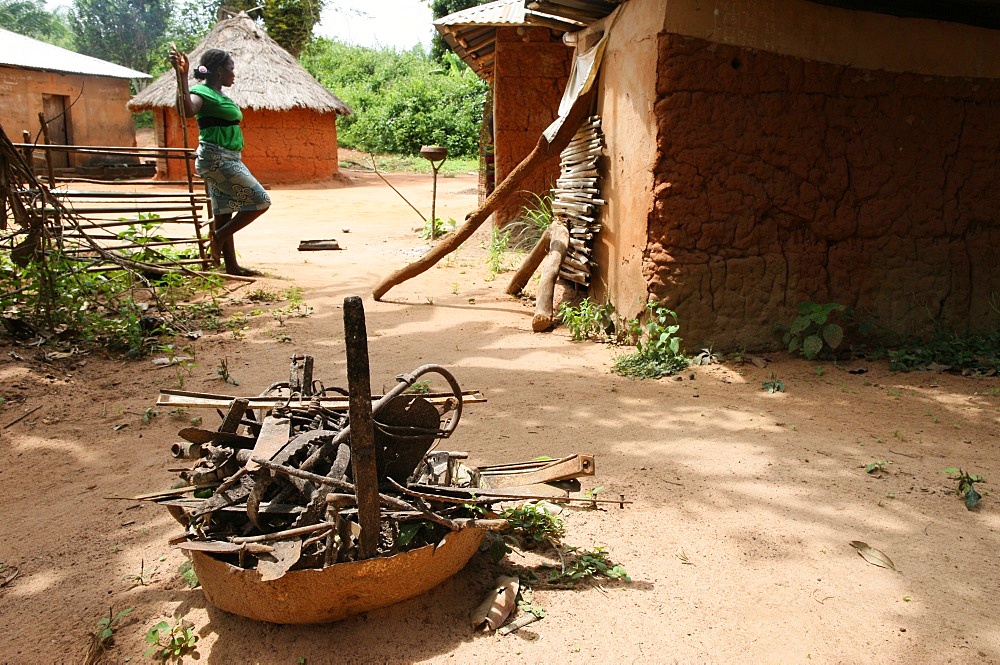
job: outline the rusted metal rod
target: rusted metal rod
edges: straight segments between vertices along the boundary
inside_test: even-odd
[[[351,296],[344,299],[344,330],[346,349],[349,398],[349,409],[351,460],[361,533],[359,537],[359,559],[367,559],[376,556],[379,542],[380,518],[376,456],[372,410],[367,333],[362,299],[358,296]]]

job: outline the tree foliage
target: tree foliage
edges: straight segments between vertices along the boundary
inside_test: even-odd
[[[261,18],[268,35],[292,55],[297,58],[311,38],[314,26],[318,23],[325,0],[222,0],[221,6],[228,10],[239,11],[246,11],[256,18]]]
[[[303,66],[319,81],[354,109],[354,114],[338,120],[338,142],[345,147],[383,154],[417,154],[422,145],[444,145],[452,156],[473,156],[478,154],[479,129],[487,87],[454,53],[446,53],[444,67],[423,54],[420,48],[407,52],[348,45],[328,39],[316,39],[308,46],[301,59]]]
[[[172,7],[170,0],[73,0],[73,8],[70,13],[71,22],[79,52],[113,62],[143,72],[150,71],[155,51],[161,44],[169,23]]]
[[[453,13],[469,8],[486,4],[492,0],[429,0],[428,4],[432,11],[434,19],[438,19]],[[435,33],[432,40],[431,51],[431,57],[436,60],[442,61],[445,53],[450,51],[449,47],[440,34]]]
[[[0,0],[0,27],[15,33],[68,48],[72,45],[72,35],[64,15],[46,10],[44,0]]]

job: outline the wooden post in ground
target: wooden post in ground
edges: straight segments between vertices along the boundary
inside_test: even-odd
[[[381,512],[379,496],[370,383],[368,346],[363,305],[361,298],[356,295],[344,299],[344,322],[349,390],[349,411],[351,462],[357,500],[359,522],[361,529],[359,540],[359,560],[375,557],[378,549]]]
[[[508,295],[515,296],[519,295],[530,279],[533,274],[547,254],[550,240],[549,231],[547,227],[546,230],[517,270],[512,277],[506,291]]]
[[[534,332],[541,332],[551,328],[553,321],[554,295],[555,285],[563,258],[567,250],[569,242],[569,231],[567,226],[559,220],[555,220],[548,229],[550,237],[549,250],[542,262],[541,274],[536,301],[535,313],[532,320],[532,328]]]

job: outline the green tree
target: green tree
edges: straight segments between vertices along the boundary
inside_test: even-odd
[[[215,25],[218,19],[218,5],[202,0],[181,0],[175,3],[168,26],[166,36],[168,41],[174,42],[179,50],[186,53],[192,51]],[[163,58],[166,63],[166,57],[164,53]]]
[[[313,28],[319,21],[325,0],[222,0],[221,5],[228,10],[252,12],[255,8],[261,7],[252,16],[261,18],[268,35],[292,55],[297,58],[311,38]]]
[[[73,8],[70,14],[78,48],[82,53],[107,60],[139,71],[148,72],[160,46],[169,22],[172,6],[171,0],[73,0]]]
[[[422,145],[436,144],[446,146],[452,156],[473,156],[478,154],[479,129],[487,87],[457,56],[449,52],[444,55],[444,66],[417,51],[401,52],[347,45],[327,39],[317,39],[310,43],[300,62],[318,80],[354,109],[353,115],[338,119],[338,142],[345,147],[384,154],[416,154]]]
[[[63,16],[46,10],[44,0],[0,0],[0,27],[19,34],[65,47],[71,47],[71,33]]]
[[[465,9],[486,4],[492,0],[429,0],[427,4],[431,8],[434,20]],[[436,60],[441,61],[445,53],[451,50],[440,34],[435,34],[432,40],[431,51],[431,57]]]

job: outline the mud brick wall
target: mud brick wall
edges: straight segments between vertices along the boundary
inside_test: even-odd
[[[936,318],[955,329],[994,330],[999,318],[990,301],[1000,304],[1000,82],[859,70],[664,34],[659,41],[656,114],[658,127],[655,198],[642,270],[650,292],[679,311],[685,343],[690,349],[711,341],[717,348],[778,346],[772,325],[791,322],[796,304],[805,300],[843,303],[869,315],[893,331],[927,333]]]
[[[498,184],[531,152],[544,130],[556,117],[560,100],[569,75],[573,51],[547,28],[511,28],[499,28],[497,32],[494,78],[494,123],[496,180]],[[542,195],[552,186],[559,173],[559,159],[556,155],[548,164],[522,183],[520,189]],[[524,204],[534,202],[532,195],[523,192],[511,197],[495,213],[495,224],[502,225],[517,219]]]
[[[339,173],[339,168],[335,114],[321,114],[305,109],[295,109],[288,111],[267,111],[245,110],[242,126],[246,144],[243,153],[243,162],[263,185],[299,183],[331,179]],[[168,112],[166,120],[166,139],[169,146],[183,146],[177,114]],[[184,166],[181,160],[170,160],[168,179],[184,179]],[[196,148],[198,141],[197,124],[192,118],[188,125],[188,145]]]

